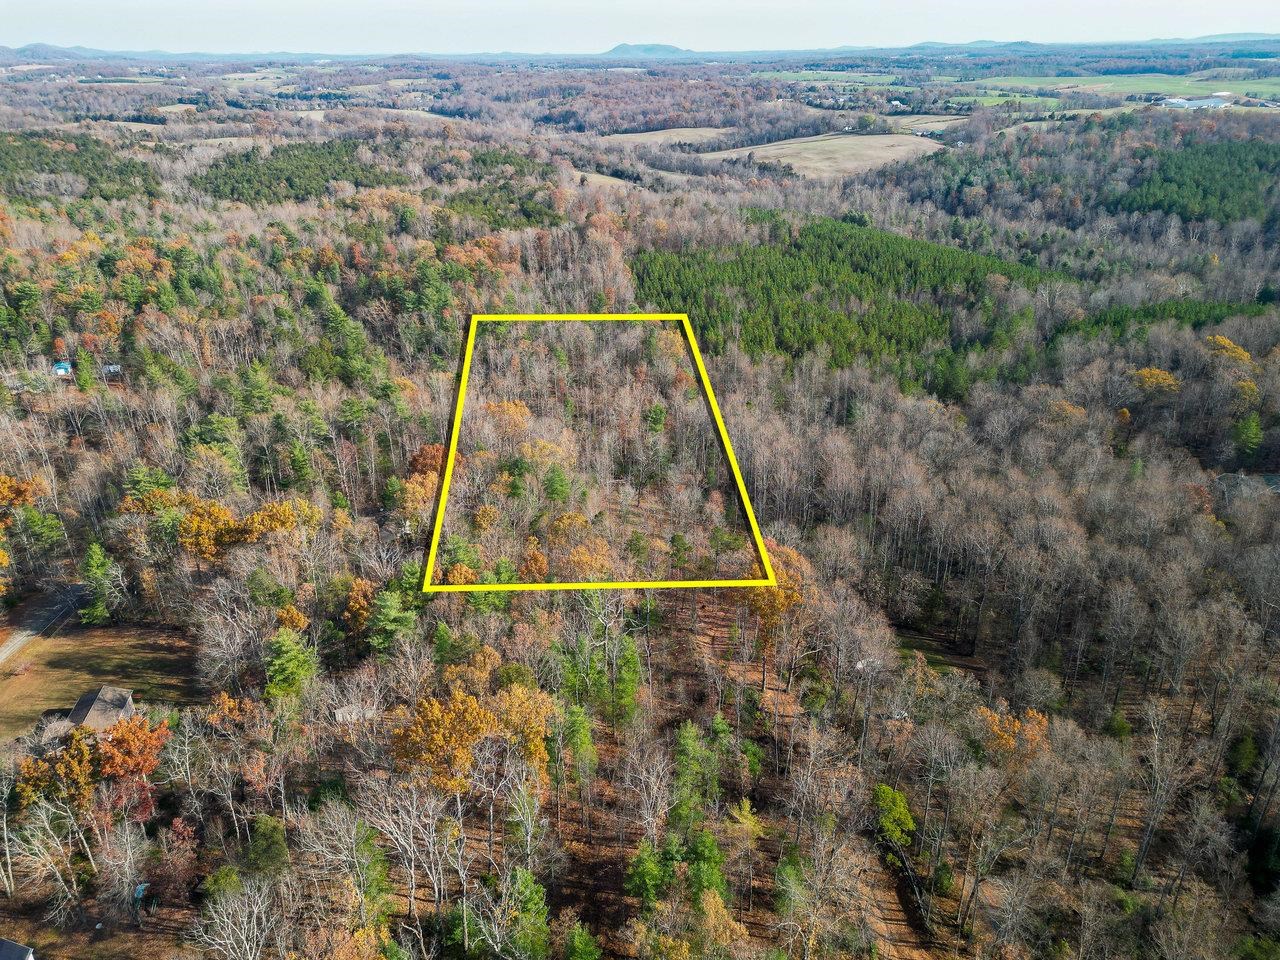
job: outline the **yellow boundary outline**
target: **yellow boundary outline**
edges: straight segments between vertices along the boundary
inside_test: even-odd
[[[617,589],[655,589],[775,586],[777,581],[758,523],[690,322],[686,314],[472,314],[468,328],[443,477],[441,481],[434,523],[424,572],[423,593],[501,592]],[[457,450],[459,433],[478,325],[487,322],[544,322],[548,321],[616,321],[681,322],[721,444],[732,473],[754,542],[766,576],[755,579],[725,580],[721,579],[693,580],[624,581],[488,584],[431,584],[436,561]]]

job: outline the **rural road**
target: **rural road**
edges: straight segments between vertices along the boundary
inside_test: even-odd
[[[78,585],[60,585],[51,591],[29,599],[11,611],[0,626],[0,665],[17,654],[33,639],[55,629],[74,614],[83,601],[85,589]]]

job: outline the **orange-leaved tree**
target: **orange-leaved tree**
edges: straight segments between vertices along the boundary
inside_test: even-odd
[[[13,524],[15,512],[24,507],[34,506],[37,498],[45,495],[48,491],[44,481],[38,477],[26,480],[21,480],[6,474],[0,474],[0,569],[7,568],[10,564],[10,557],[6,547],[5,531]],[[0,594],[4,593],[8,586],[7,578],[0,577]]]
[[[981,724],[981,732],[988,754],[1000,765],[1012,773],[1021,772],[1049,746],[1048,733],[1048,717],[1032,708],[1027,708],[1020,717],[1006,711],[1004,704],[1000,702],[996,711],[980,705],[976,711]]]
[[[145,778],[155,771],[159,763],[161,750],[170,737],[167,720],[153,726],[145,715],[138,714],[118,721],[106,730],[94,743],[98,771],[103,778]]]
[[[402,769],[414,775],[423,777],[438,790],[456,795],[460,807],[462,794],[467,786],[467,776],[474,762],[474,751],[478,743],[498,731],[497,719],[475,697],[455,686],[447,699],[423,698],[392,734],[393,755]]]

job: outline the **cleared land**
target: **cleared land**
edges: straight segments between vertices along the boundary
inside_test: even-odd
[[[150,703],[185,703],[194,700],[197,694],[194,679],[194,643],[176,630],[142,626],[116,626],[103,628],[71,628],[34,639],[0,667],[0,741],[26,733],[47,710],[72,707],[81,693],[103,684],[114,684],[132,689],[137,700]]]
[[[863,172],[895,162],[914,159],[943,149],[942,145],[926,138],[903,134],[875,135],[825,134],[819,136],[780,141],[772,144],[713,152],[703,155],[712,158],[738,158],[752,155],[756,161],[788,164],[800,175],[813,178],[839,177]]]
[[[698,127],[681,127],[654,131],[605,135],[602,139],[617,143],[655,144],[664,145],[674,143],[701,143],[713,140],[727,133],[730,128]]]
[[[909,115],[892,115],[885,118],[897,128],[906,132],[921,132],[942,130],[959,123],[964,122],[967,118],[963,116],[952,115],[907,114]]]
[[[637,185],[621,178],[590,171],[579,171],[575,170],[575,174],[579,176],[587,185],[599,187],[620,188],[631,188]]]
[[[967,84],[976,88],[1045,88],[1066,92],[1075,91],[1102,94],[1128,95],[1157,94],[1168,96],[1210,97],[1219,93],[1229,93],[1240,96],[1257,95],[1270,98],[1280,96],[1280,77],[1255,79],[1227,78],[1218,76],[1175,75],[1147,73],[1081,77],[1015,76],[989,78]]]
[[[95,931],[92,922],[77,930],[56,930],[37,918],[39,910],[32,908],[27,915],[18,912],[25,904],[10,901],[0,904],[0,934],[32,947],[40,960],[160,960],[194,960],[202,955],[194,948],[184,944],[179,935],[192,921],[193,911],[164,908],[156,915],[148,918],[146,930],[123,928]]]

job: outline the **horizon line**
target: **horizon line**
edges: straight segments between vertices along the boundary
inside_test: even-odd
[[[352,52],[313,50],[171,50],[166,48],[128,49],[90,46],[84,43],[64,44],[35,40],[14,45],[0,44],[0,48],[16,53],[28,47],[46,47],[73,53],[142,57],[159,55],[173,59],[222,56],[242,58],[268,57],[378,59],[401,57],[442,58],[543,58],[566,57],[601,58],[609,56],[620,47],[666,47],[671,52],[662,57],[631,56],[638,60],[671,59],[726,55],[803,54],[908,50],[920,47],[969,47],[1027,45],[1051,47],[1080,47],[1126,45],[1158,45],[1206,43],[1221,44],[1280,40],[1280,33],[1265,31],[1226,31],[1222,33],[1187,37],[1160,37],[1075,40],[990,39],[980,38],[962,41],[924,39],[910,43],[860,44],[849,43],[823,47],[750,48],[709,50],[690,48],[663,41],[622,41],[604,51],[555,51],[481,50],[454,52],[415,50]],[[624,51],[619,57],[629,57]]]

